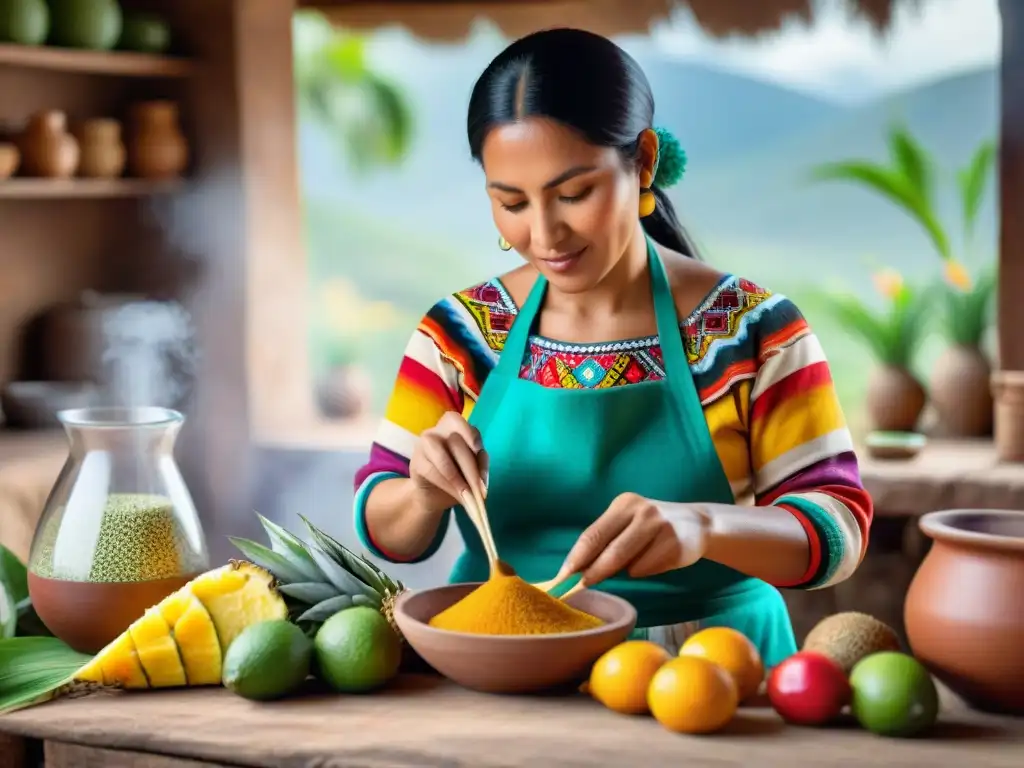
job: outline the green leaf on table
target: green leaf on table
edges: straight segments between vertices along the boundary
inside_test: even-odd
[[[74,676],[92,657],[75,651],[58,639],[50,637],[27,637],[0,640],[0,715],[54,698],[63,686],[72,680]]]
[[[9,589],[3,581],[0,581],[0,639],[13,638],[16,632],[18,618],[17,607]]]

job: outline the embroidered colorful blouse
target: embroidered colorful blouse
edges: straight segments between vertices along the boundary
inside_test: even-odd
[[[861,483],[852,440],[839,405],[822,347],[794,303],[746,280],[727,275],[681,326],[681,333],[712,438],[737,500],[752,495],[757,506],[773,505],[790,511],[803,525],[811,543],[810,565],[800,582],[776,586],[814,588],[840,583],[854,572],[866,550],[873,503]],[[377,557],[398,561],[376,545],[365,521],[365,501],[375,484],[387,478],[408,476],[409,461],[419,435],[436,424],[445,411],[454,410],[468,417],[487,377],[495,365],[518,309],[500,281],[495,279],[443,299],[428,311],[409,343],[368,463],[356,474],[355,521],[361,540]],[[592,388],[618,386],[665,378],[660,347],[657,336],[604,344],[572,344],[533,336],[519,375],[548,387]]]

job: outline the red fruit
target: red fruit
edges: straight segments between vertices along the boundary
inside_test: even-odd
[[[833,661],[825,655],[813,652],[799,652],[788,658],[773,669],[767,683],[767,693],[772,706],[781,717],[788,722],[799,725],[822,725],[836,718],[850,701],[852,693],[848,679],[842,669]]]

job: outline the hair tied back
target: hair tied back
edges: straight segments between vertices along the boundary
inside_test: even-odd
[[[687,155],[680,142],[668,129],[661,127],[654,128],[659,140],[659,147],[654,179],[654,185],[660,188],[668,188],[677,184],[682,178],[685,172],[687,163]]]

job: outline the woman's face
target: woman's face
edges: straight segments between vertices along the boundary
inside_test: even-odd
[[[615,149],[592,145],[571,129],[550,120],[533,118],[492,129],[483,144],[482,161],[495,222],[499,231],[509,244],[561,291],[572,293],[586,291],[599,283],[619,262],[638,228],[639,170],[629,165]]]

